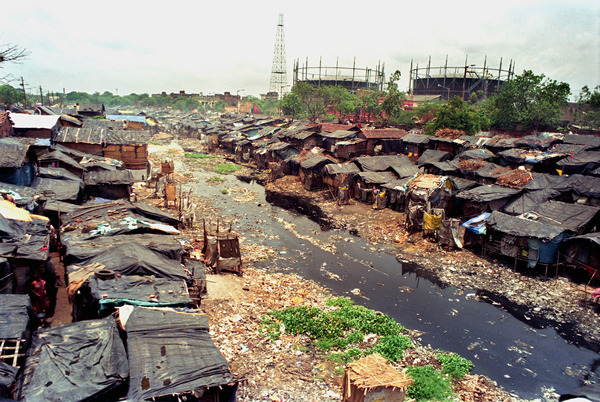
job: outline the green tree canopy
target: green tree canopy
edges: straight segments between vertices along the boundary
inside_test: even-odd
[[[383,99],[380,105],[381,112],[381,117],[384,124],[388,123],[390,119],[397,118],[402,111],[403,102],[406,98],[406,93],[399,91],[397,81],[401,78],[401,73],[397,70],[390,78],[388,82],[387,88],[383,95]]]
[[[293,92],[291,92],[284,95],[281,101],[280,106],[281,104],[281,109],[284,115],[291,115],[292,120],[301,115],[304,111],[304,105],[299,95]]]
[[[324,90],[305,82],[297,82],[292,89],[292,93],[296,94],[301,100],[305,107],[308,114],[308,118],[313,122],[322,117],[327,112],[324,96],[323,97]]]
[[[586,84],[581,90],[578,97],[578,106],[575,118],[575,123],[579,124],[587,128],[600,129],[600,85],[597,85],[592,91]]]
[[[449,102],[441,107],[437,113],[436,118],[426,125],[426,134],[433,135],[437,130],[445,128],[455,129],[463,131],[469,135],[473,135],[482,129],[487,129],[489,125],[489,121],[485,112],[480,112],[477,107],[457,96]]]
[[[0,106],[5,107],[3,108],[9,109],[16,104],[23,101],[23,93],[20,91],[9,85],[0,85]]]
[[[543,74],[535,75],[531,70],[525,70],[522,74],[505,83],[498,94],[492,97],[491,108],[493,126],[502,129],[511,129],[518,128],[529,129],[556,128],[559,123],[559,117],[561,108],[566,105],[570,91],[569,84],[546,78]]]

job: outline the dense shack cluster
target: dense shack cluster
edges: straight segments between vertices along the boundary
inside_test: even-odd
[[[82,106],[74,112],[62,110],[55,114],[48,108],[39,108],[38,114],[2,113],[1,118],[3,136],[0,140],[0,245],[0,396],[22,400],[134,400],[187,398],[202,400],[229,400],[235,396],[237,383],[220,351],[212,344],[207,317],[197,309],[206,285],[204,261],[192,258],[193,247],[181,231],[181,220],[149,204],[133,201],[132,184],[148,178],[150,170],[147,148],[152,129],[143,116],[106,115],[99,108]],[[53,314],[67,310],[73,312],[65,325],[54,325]],[[69,298],[57,306],[57,280]],[[90,119],[87,113],[102,114],[103,120]]]
[[[477,136],[468,136],[456,130],[440,130],[437,137],[424,135],[415,130],[409,132],[394,128],[365,128],[360,125],[298,122],[287,123],[280,119],[262,119],[231,115],[205,126],[188,131],[187,135],[205,139],[210,147],[231,152],[240,163],[251,162],[266,172],[270,181],[289,175],[297,176],[306,190],[323,190],[341,205],[353,200],[371,205],[375,209],[387,208],[405,213],[407,230],[422,231],[436,238],[442,246],[480,248],[484,253],[500,255],[517,263],[521,260],[531,268],[567,266],[587,271],[590,278],[597,277],[600,264],[600,232],[600,137],[591,135],[552,133],[538,133],[513,137],[480,132]]]
[[[214,346],[207,318],[198,308],[207,286],[206,263],[242,274],[237,239],[232,233],[205,233],[203,241],[188,238],[183,230],[188,222],[180,203],[178,218],[158,208],[136,200],[131,188],[141,180],[164,191],[164,203],[168,206],[172,165],[151,166],[148,144],[177,138],[187,152],[215,151],[258,170],[251,179],[284,185],[291,176],[308,192],[319,191],[338,204],[363,203],[375,211],[391,210],[403,213],[406,232],[421,232],[447,248],[468,248],[507,258],[530,267],[564,268],[587,275],[592,282],[600,266],[600,136],[546,133],[515,137],[483,133],[473,137],[448,129],[433,137],[396,128],[369,128],[351,124],[312,123],[262,116],[184,114],[172,111],[105,111],[102,105],[80,105],[74,109],[41,108],[31,113],[1,113],[0,118],[0,340],[1,397],[29,400],[84,399],[90,400],[145,399],[232,400],[239,386],[220,350]],[[64,266],[64,276],[58,278],[67,287],[72,323],[50,326],[50,319],[56,308],[57,265]],[[225,245],[229,254],[219,254]]]

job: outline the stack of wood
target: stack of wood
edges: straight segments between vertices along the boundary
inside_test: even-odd
[[[405,396],[407,387],[412,383],[412,380],[404,374],[389,365],[384,357],[378,354],[373,354],[355,362],[348,364],[346,368],[343,386],[343,402],[360,402],[378,400],[403,401]]]
[[[459,168],[462,169],[468,170],[475,171],[485,166],[486,162],[482,160],[476,159],[462,159],[462,157],[459,161]]]

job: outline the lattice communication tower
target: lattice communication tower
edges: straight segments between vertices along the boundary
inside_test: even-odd
[[[269,92],[276,92],[279,98],[282,98],[284,89],[287,85],[286,59],[285,42],[285,37],[283,29],[283,14],[279,14],[279,18],[277,28],[276,39],[273,58],[272,70],[271,74]]]

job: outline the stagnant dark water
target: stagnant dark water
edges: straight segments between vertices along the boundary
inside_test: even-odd
[[[222,176],[227,180],[217,185],[207,185],[204,179],[216,175],[192,170],[200,182],[187,184],[198,195],[214,198],[215,205],[222,207],[223,214],[235,219],[234,230],[244,236],[244,241],[250,244],[261,244],[273,247],[279,252],[278,258],[266,260],[261,267],[270,270],[296,273],[321,284],[338,294],[350,297],[357,303],[390,315],[405,327],[423,332],[422,342],[433,347],[457,353],[473,361],[475,366],[472,372],[490,377],[506,390],[514,392],[523,398],[534,398],[540,396],[542,387],[552,387],[559,393],[567,392],[582,385],[584,379],[597,380],[600,373],[600,355],[592,350],[575,345],[577,337],[565,331],[560,335],[546,323],[531,319],[518,308],[481,291],[460,291],[451,287],[442,288],[421,275],[418,266],[400,262],[383,248],[341,231],[322,231],[319,225],[306,217],[266,203],[263,187],[254,183],[244,183],[232,176]],[[232,199],[240,193],[221,194],[223,189],[242,189],[258,193],[258,200],[241,203]],[[335,245],[334,253],[313,245],[309,238],[316,239],[321,246]],[[187,166],[177,166],[178,171],[190,171]],[[294,227],[285,226],[290,222]]]

